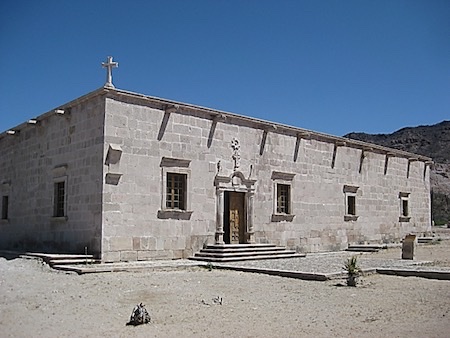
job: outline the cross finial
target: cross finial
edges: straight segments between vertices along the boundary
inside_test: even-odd
[[[114,88],[114,86],[112,83],[112,68],[114,68],[118,67],[118,62],[113,62],[113,58],[112,56],[108,56],[106,62],[102,62],[102,66],[103,68],[107,68],[106,81],[105,85],[103,86],[110,88]]]

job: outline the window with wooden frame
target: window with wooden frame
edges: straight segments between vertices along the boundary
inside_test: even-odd
[[[278,183],[276,187],[277,193],[277,213],[280,214],[290,214],[290,193],[291,193],[290,189],[290,185]]]
[[[54,183],[54,203],[53,216],[56,217],[65,217],[66,215],[66,182],[64,181],[59,181]]]
[[[68,166],[66,164],[62,164],[53,168],[53,211],[52,215],[54,220],[61,221],[67,220],[67,203],[68,181],[67,170]]]
[[[190,219],[192,212],[190,209],[190,177],[191,171],[189,167],[190,165],[190,160],[170,158],[163,157],[161,161],[162,187],[161,204],[161,208],[158,212],[158,218],[167,219]]]
[[[293,182],[295,174],[273,171],[271,177],[273,181],[274,198],[273,207],[272,222],[288,221],[292,221],[295,216],[293,212],[292,202]]]
[[[172,173],[168,172],[166,180],[166,209],[186,210],[186,185],[187,175],[185,174]]]

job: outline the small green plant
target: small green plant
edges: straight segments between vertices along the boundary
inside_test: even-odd
[[[361,272],[361,270],[358,264],[357,260],[357,256],[353,256],[350,258],[348,258],[344,265],[343,269],[347,272],[347,286],[351,286],[355,287],[356,285]]]
[[[214,268],[214,266],[212,262],[208,262],[206,265],[206,268],[210,271],[212,271]]]

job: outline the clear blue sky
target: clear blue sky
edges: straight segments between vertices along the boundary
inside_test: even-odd
[[[0,131],[6,130],[102,86],[105,81],[105,71],[100,66],[109,54],[120,64],[113,74],[113,82],[117,88],[218,109],[340,136],[352,131],[375,133],[389,133],[406,126],[429,125],[450,119],[450,0],[307,1],[297,0],[245,0],[121,1],[69,0],[47,1],[1,0],[0,5]]]

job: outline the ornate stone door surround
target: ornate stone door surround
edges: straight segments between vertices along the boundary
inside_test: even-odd
[[[247,225],[246,234],[246,243],[255,243],[253,223],[253,209],[255,186],[256,180],[246,179],[242,172],[238,171],[234,171],[230,176],[221,176],[217,174],[214,181],[214,185],[216,186],[216,221],[215,244],[224,245],[224,199],[225,191],[241,192],[245,193],[246,223]]]

